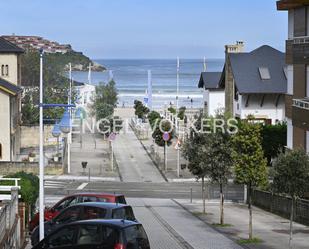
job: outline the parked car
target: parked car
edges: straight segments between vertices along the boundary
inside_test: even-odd
[[[99,219],[95,220],[89,220],[79,221],[67,224],[59,228],[50,234],[38,244],[31,249],[47,249],[51,248],[56,249],[150,249],[149,241],[146,233],[142,225],[136,222],[124,220],[102,220]]]
[[[79,193],[68,196],[67,196],[62,199],[53,206],[45,209],[44,218],[45,222],[50,220],[60,213],[60,211],[64,209],[65,208],[78,203],[91,202],[100,202],[117,203],[126,204],[126,201],[124,195],[120,194],[100,193]],[[39,224],[39,213],[36,213],[30,222],[29,228],[30,232]]]
[[[82,203],[71,206],[63,210],[55,217],[51,220],[44,223],[44,227],[45,235],[46,236],[53,231],[58,228],[68,223],[80,220],[97,219],[122,219],[127,220],[136,221],[133,211],[131,206],[125,204],[121,204],[98,202],[90,202],[88,203]],[[39,225],[33,231],[31,235],[31,244],[34,245],[39,242]]]

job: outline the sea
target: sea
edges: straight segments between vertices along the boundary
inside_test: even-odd
[[[134,100],[147,101],[145,98],[148,85],[148,70],[151,70],[152,78],[152,104],[153,108],[163,108],[167,106],[176,104],[177,86],[177,59],[100,59],[94,60],[108,69],[104,72],[91,72],[91,83],[95,85],[108,82],[111,77],[115,80],[118,93],[118,107],[132,107],[134,104]],[[204,67],[204,63],[203,59],[180,59],[179,72],[179,90],[178,99],[179,107],[184,106],[188,108],[201,108],[203,105],[203,91],[198,86],[200,75]],[[222,71],[224,62],[224,59],[206,59],[207,71],[212,72]],[[80,82],[88,82],[88,72],[73,72],[73,79]]]

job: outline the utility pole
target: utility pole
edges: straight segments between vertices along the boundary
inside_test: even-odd
[[[72,172],[71,171],[71,151],[72,133],[72,127],[70,123],[70,133],[69,131],[68,136],[68,142],[67,140],[68,146],[68,173]],[[69,65],[69,88],[68,105],[71,105],[72,99],[72,66],[70,62]],[[72,113],[71,112],[71,108],[69,107],[70,122],[71,122],[71,117]]]
[[[39,120],[40,136],[39,153],[40,157],[39,158],[39,234],[40,240],[44,239],[44,209],[44,150],[43,145],[44,141],[43,124],[43,58],[44,52],[41,48],[40,53],[40,100],[39,115],[40,113]]]
[[[177,57],[177,88],[176,105],[176,117],[175,124],[176,122],[177,136],[179,141],[179,136],[180,130],[179,132],[178,115],[178,104],[179,86],[179,78],[180,62],[179,57]],[[180,151],[178,147],[177,152],[177,176],[179,179],[180,175]],[[178,144],[178,141],[177,142]]]

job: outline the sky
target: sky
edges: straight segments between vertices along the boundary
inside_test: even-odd
[[[252,50],[263,44],[268,44],[284,52],[285,41],[287,36],[287,13],[276,11],[276,0],[146,0],[9,0],[1,0],[0,30],[3,35],[36,35],[63,43],[72,45],[74,50],[80,51],[94,59],[128,58],[174,58],[178,56],[182,58],[224,58],[224,45],[233,43],[237,40],[244,40],[246,51]]]

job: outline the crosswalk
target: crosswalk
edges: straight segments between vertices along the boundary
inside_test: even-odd
[[[44,188],[47,189],[62,189],[66,187],[69,183],[70,182],[64,181],[49,180],[45,180],[44,183]]]

